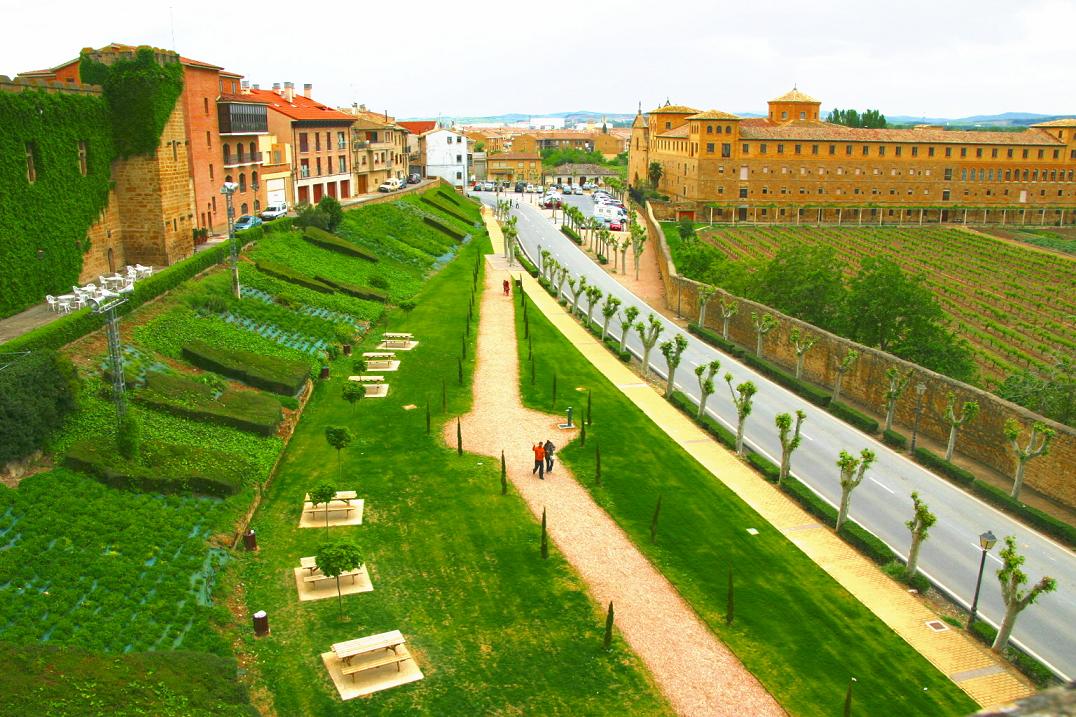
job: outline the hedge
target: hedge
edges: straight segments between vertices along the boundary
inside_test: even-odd
[[[534,278],[539,278],[539,270],[527,257],[522,251],[516,250],[515,255],[516,259],[520,262],[526,271]]]
[[[423,216],[424,223],[440,231],[458,241],[462,241],[466,235],[450,227],[430,216]]]
[[[329,286],[333,289],[357,298],[384,303],[388,301],[388,294],[376,288],[352,284],[331,279],[321,275],[315,275],[314,279]]]
[[[884,430],[882,436],[885,443],[890,446],[902,450],[906,450],[907,446],[907,439],[904,435],[890,429],[891,430]]]
[[[618,339],[608,335],[604,340],[604,344],[623,362],[627,363],[631,361],[632,355],[629,350],[621,350],[620,343]]]
[[[843,403],[837,402],[830,402],[826,409],[835,416],[869,434],[876,434],[879,429],[879,425],[878,421],[867,415]]]
[[[721,425],[713,418],[704,414],[702,420],[697,422],[723,445],[734,450],[736,442],[735,435]],[[674,391],[671,398],[671,403],[693,419],[697,416],[698,408],[694,401],[684,393],[678,391]]]
[[[318,292],[331,294],[336,292],[333,287],[319,280],[297,272],[287,265],[269,261],[258,260],[254,263],[258,270],[265,274]]]
[[[94,439],[76,442],[68,450],[63,462],[67,467],[87,473],[111,487],[149,492],[172,493],[193,493],[222,497],[233,495],[242,488],[242,471],[228,468],[236,458],[232,455],[206,447],[186,446],[147,441],[143,444],[143,451],[151,451],[161,459],[153,466],[140,465],[123,458],[110,442]]]
[[[460,212],[434,201],[428,197],[422,194],[420,200],[437,210],[451,217],[458,219],[466,224],[470,225],[474,223],[473,219],[464,215]]]
[[[1005,650],[1005,657],[1034,682],[1037,687],[1042,688],[1048,687],[1058,682],[1052,672],[1038,661],[1031,657],[1015,646],[1010,643]],[[976,620],[970,631],[972,636],[987,646],[992,646],[998,630],[981,620]]]
[[[227,390],[218,397],[214,397],[215,390],[206,384],[183,376],[150,371],[146,377],[147,386],[135,393],[136,400],[156,409],[197,420],[229,426],[267,436],[274,435],[283,417],[280,401],[268,395],[252,391]]]
[[[269,357],[249,352],[237,350],[220,350],[201,342],[193,342],[184,346],[182,350],[184,358],[194,365],[235,379],[254,387],[285,395],[295,395],[304,386],[311,370],[306,362]]]
[[[376,255],[361,247],[317,227],[307,225],[302,236],[306,240],[322,248],[339,253],[356,257],[373,262],[380,261]]]
[[[912,455],[921,464],[963,486],[969,487],[977,480],[972,473],[945,460],[923,447],[917,447]]]
[[[732,342],[723,338],[722,336],[706,328],[700,326],[696,323],[689,323],[688,328],[689,332],[697,336],[705,342],[715,347],[720,349],[726,353],[738,357],[742,357],[746,353],[743,348]]]
[[[582,238],[571,228],[566,225],[562,225],[560,228],[560,231],[578,245],[582,245]]]
[[[761,473],[768,480],[773,483],[777,483],[780,476],[780,468],[766,457],[754,451],[749,450],[746,455],[747,461]]]
[[[1048,535],[1064,542],[1070,547],[1076,545],[1076,528],[1052,516],[1012,498],[1008,492],[977,479],[971,486],[973,492],[992,504],[1020,518],[1033,527]]]

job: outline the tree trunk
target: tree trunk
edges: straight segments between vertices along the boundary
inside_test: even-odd
[[[342,616],[343,612],[342,593],[340,583],[340,577],[338,574],[335,579],[336,579],[337,588],[338,592],[338,598],[339,608]]]
[[[622,327],[622,333],[620,341],[620,352],[623,353],[626,349],[626,338],[627,334],[630,329],[630,326],[626,327]]]
[[[922,537],[917,533],[913,533],[911,546],[909,551],[909,555],[904,575],[906,579],[910,579],[914,577],[917,571],[917,565],[920,549],[922,542]]]
[[[705,328],[706,302],[704,302],[700,305],[699,320],[699,324],[700,328]]]
[[[669,374],[667,378],[667,385],[665,393],[665,398],[670,399],[674,387],[675,367],[669,366]]]
[[[1013,487],[1010,496],[1014,499],[1018,499],[1022,487],[1027,459],[1018,459],[1018,464],[1015,473]]]
[[[951,425],[950,433],[945,456],[945,461],[951,461],[954,452],[958,430],[958,425]]]
[[[886,414],[884,430],[888,431],[892,429],[894,415],[895,413],[896,400],[894,399],[889,401]]]
[[[841,390],[843,378],[843,374],[838,373],[835,379],[834,391],[833,395],[831,399],[831,403],[837,402],[839,398]]]
[[[727,342],[728,338],[729,330],[730,317],[724,317],[723,320],[723,327],[722,331],[723,337]]]
[[[649,355],[651,348],[650,346],[644,345],[644,349],[643,353],[642,362],[643,376],[644,380],[648,378],[649,372]]]
[[[601,337],[601,341],[604,343],[607,334],[609,321],[610,317],[604,317],[604,319]]]
[[[705,414],[705,407],[709,397],[709,395],[703,391],[700,395],[701,395],[697,419],[701,421]]]
[[[760,332],[757,333],[756,348],[756,355],[761,357],[762,353],[762,346],[764,335]]]
[[[743,448],[744,426],[747,417],[743,417],[738,422],[736,438],[736,451],[738,456],[743,456],[744,454]]]
[[[1001,653],[1007,645],[1009,639],[1017,617],[1022,607],[1017,601],[1007,606],[1005,615],[997,633],[995,640],[991,648],[995,653]]]
[[[803,366],[805,358],[805,353],[798,353],[797,356],[795,372],[795,378],[799,379],[801,378]]]
[[[835,530],[839,532],[847,518],[849,510],[851,491],[842,487],[842,492],[838,516],[837,518]]]
[[[780,470],[777,485],[780,486],[782,482],[789,474],[790,468],[791,451],[785,449],[782,454],[782,458],[780,466]]]

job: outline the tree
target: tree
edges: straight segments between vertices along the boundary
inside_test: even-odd
[[[647,234],[646,229],[636,222],[633,217],[629,226],[630,237],[633,251],[633,260],[635,271],[635,279],[639,280],[640,265],[641,257],[644,251]]]
[[[321,198],[317,205],[318,210],[323,211],[326,217],[328,225],[327,227],[328,231],[335,231],[342,221],[343,217],[343,210],[338,200],[334,197],[326,195]]]
[[[773,258],[763,264],[753,276],[749,297],[778,311],[824,329],[833,330],[837,328],[841,308],[844,303],[847,291],[844,278],[845,267],[835,248],[789,243],[781,246]]]
[[[543,508],[541,527],[540,546],[540,554],[542,559],[547,559],[549,554],[548,547],[547,518],[546,509]]]
[[[620,352],[623,353],[626,351],[626,338],[628,333],[639,313],[639,309],[634,306],[628,306],[624,311],[622,316],[618,317],[620,322],[621,329],[620,346]]]
[[[559,266],[558,264],[556,285],[557,291],[557,297],[558,299],[564,295],[564,285],[569,273],[569,269],[565,266]]]
[[[928,507],[920,498],[917,492],[912,492],[911,497],[913,501],[914,513],[913,518],[905,523],[911,532],[912,540],[904,576],[906,580],[911,580],[916,575],[919,552],[922,543],[928,536],[929,529],[936,523],[937,519],[935,515],[931,513]]]
[[[910,369],[902,373],[895,367],[891,367],[886,370],[886,376],[888,380],[888,387],[885,392],[886,406],[886,415],[884,428],[885,432],[891,430],[897,402],[909,383],[914,370]]]
[[[722,336],[727,341],[729,337],[729,324],[731,319],[738,311],[739,303],[732,300],[727,301],[721,300],[720,307],[722,318]]]
[[[799,327],[793,327],[790,332],[790,339],[796,358],[795,378],[801,378],[806,352],[810,350],[815,344],[817,339],[814,335],[801,334]]]
[[[324,436],[329,445],[336,450],[338,461],[338,470],[342,476],[341,451],[350,445],[354,437],[349,428],[345,426],[329,426],[325,428]]]
[[[328,504],[335,498],[336,492],[335,487],[328,483],[324,483],[315,487],[310,493],[310,501],[314,506],[321,505],[326,505],[325,515],[327,535],[329,527],[329,515]]]
[[[121,456],[131,462],[138,462],[141,450],[142,428],[141,420],[137,412],[128,407],[118,428],[116,440],[117,449]]]
[[[779,438],[782,448],[782,455],[777,485],[780,486],[784,478],[788,477],[790,470],[791,453],[801,444],[801,425],[807,415],[801,410],[797,410],[795,425],[793,430],[792,417],[789,413],[778,414],[775,418],[775,424],[779,431]]]
[[[775,317],[769,313],[761,314],[751,311],[751,316],[756,332],[756,355],[761,357],[764,337],[776,327],[778,323]]]
[[[618,312],[618,308],[622,303],[620,299],[611,294],[607,294],[605,300],[601,307],[601,313],[603,318],[601,340],[604,341],[608,332],[608,326],[611,319]]]
[[[667,363],[667,385],[665,395],[665,399],[670,399],[673,391],[675,374],[676,370],[681,362],[682,354],[689,344],[684,335],[677,333],[672,341],[665,341],[660,345],[660,349]]]
[[[1019,568],[1025,561],[1025,557],[1017,553],[1016,539],[1012,536],[1006,536],[1005,545],[1000,554],[1004,566],[997,573],[1006,610],[992,647],[995,652],[1001,653],[1007,645],[1018,614],[1028,606],[1034,603],[1041,594],[1056,590],[1056,580],[1048,576],[1042,577],[1039,582],[1029,589],[1022,588],[1028,581],[1028,576]]]
[[[859,356],[858,352],[854,349],[849,349],[843,359],[834,358],[836,375],[834,385],[834,390],[831,399],[831,403],[836,403],[840,395],[844,375],[852,368]]]
[[[602,297],[604,295],[601,289],[593,285],[591,285],[587,287],[586,286],[585,295],[587,303],[586,322],[586,327],[589,329],[591,325],[591,319],[594,306]]]
[[[342,395],[343,399],[347,401],[352,407],[353,412],[356,403],[366,396],[366,386],[360,382],[348,380],[344,383]]]
[[[507,495],[508,486],[505,455],[502,449],[501,456],[501,495]]]
[[[997,395],[1061,423],[1072,426],[1076,421],[1076,357],[1070,356],[1056,356],[1053,364],[1043,368],[1028,368],[1008,376],[996,391]]]
[[[731,373],[726,373],[724,378],[729,387],[731,396],[737,411],[736,453],[740,456],[744,456],[743,441],[745,423],[752,410],[752,400],[757,391],[757,387],[750,381],[746,381],[733,388],[733,377]]]
[[[700,328],[705,328],[705,321],[707,304],[717,291],[716,287],[705,284],[699,284],[697,291],[697,301],[699,309],[699,315],[698,324]]]
[[[622,275],[626,273],[626,257],[628,248],[634,243],[630,236],[621,239],[619,246],[621,256],[620,259],[620,272]]]
[[[698,380],[700,392],[700,399],[697,419],[701,421],[705,414],[705,407],[708,399],[715,391],[715,387],[713,379],[720,367],[720,361],[714,360],[707,364],[697,366],[695,370],[695,374]]]
[[[581,316],[583,312],[579,304],[579,299],[585,292],[587,285],[587,279],[585,275],[581,275],[577,278],[573,277],[568,279],[568,283],[572,298],[572,303],[571,312],[573,315],[577,313]]]
[[[843,450],[840,452],[837,464],[840,470],[841,500],[835,530],[840,531],[848,516],[852,491],[861,483],[866,472],[876,459],[876,455],[870,449],[862,449],[859,459]]]
[[[647,170],[648,178],[653,189],[657,189],[659,183],[664,173],[664,169],[660,162],[652,161],[649,165]]]
[[[656,539],[658,524],[662,502],[662,496],[659,494],[653,515],[651,520],[650,527],[651,541],[656,543]]]
[[[613,633],[614,617],[614,611],[613,602],[610,600],[608,607],[605,625],[605,630],[603,642],[603,646],[605,650],[609,650],[611,647]]]
[[[951,390],[948,394],[947,407],[944,416],[945,421],[950,425],[950,432],[945,457],[945,461],[951,461],[955,448],[959,428],[964,424],[973,420],[978,415],[980,408],[977,401],[968,401],[963,404],[961,416],[957,416],[955,410],[955,395]]]
[[[664,326],[652,312],[648,317],[648,323],[637,322],[634,327],[639,336],[644,348],[642,360],[643,378],[646,379],[649,375],[649,358],[650,352],[656,343],[660,335],[664,330]]]
[[[677,224],[678,233],[681,241],[688,242],[696,239],[694,220],[686,216],[680,219]]]
[[[342,615],[343,612],[342,593],[340,583],[340,575],[361,567],[362,561],[360,549],[353,543],[340,541],[336,543],[326,543],[319,548],[315,558],[315,563],[319,571],[326,576],[335,578],[337,587],[339,606]]]
[[[1015,470],[1013,487],[1010,494],[1012,498],[1018,499],[1023,484],[1026,465],[1031,460],[1039,456],[1048,454],[1050,445],[1055,433],[1053,429],[1038,421],[1033,424],[1026,447],[1020,448],[1018,440],[1022,431],[1021,425],[1014,419],[1010,418],[1006,421],[1003,431],[1014,453],[1017,462]],[[1037,437],[1042,439],[1036,444]]]
[[[457,456],[463,456],[462,436],[461,421],[459,417],[457,419]]]

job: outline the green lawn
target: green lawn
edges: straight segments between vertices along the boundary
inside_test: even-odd
[[[559,386],[557,409],[572,401],[582,419],[580,395],[567,387],[585,386],[593,391],[593,424],[588,427],[585,447],[574,441],[560,453],[582,483],[690,603],[697,612],[791,714],[829,716],[840,713],[849,678],[855,676],[855,715],[963,715],[977,709],[973,701],[685,452],[590,365],[537,310],[528,310],[536,379],[532,386],[526,341],[522,339],[522,312],[516,303],[523,394],[526,405],[547,410],[552,406],[552,376],[555,369]],[[728,568],[733,567],[735,578],[735,619],[732,626],[725,625]],[[662,501],[657,543],[650,541],[650,523],[659,494]],[[595,447],[600,445],[602,486],[594,484]],[[757,536],[747,534],[748,527],[760,530]]]
[[[603,613],[588,598],[579,579],[556,552],[546,561],[539,559],[538,526],[516,495],[500,496],[499,463],[486,457],[457,453],[440,445],[438,426],[469,407],[476,319],[471,331],[462,387],[458,382],[456,361],[464,332],[475,256],[489,245],[485,238],[468,244],[459,257],[428,283],[411,314],[392,313],[388,328],[414,332],[422,344],[404,355],[400,372],[387,375],[392,388],[388,399],[366,399],[352,409],[339,396],[352,361],[342,358],[333,364],[333,379],[318,385],[254,521],[261,548],[259,554],[239,556],[240,578],[250,610],[267,609],[273,629],[270,638],[244,638],[244,650],[254,653],[262,685],[272,693],[278,715],[398,714],[665,715],[671,712],[636,659],[619,640],[611,654],[602,651]],[[335,599],[299,604],[290,572],[301,556],[314,554],[326,535],[322,529],[297,529],[302,493],[328,479],[342,489],[356,489],[366,501],[364,526],[332,529],[332,537],[354,539],[361,547],[376,590],[344,598],[346,617],[341,619]],[[318,658],[333,642],[400,628],[426,677],[422,681],[342,704]],[[343,454],[343,479],[337,479],[336,457],[323,438],[326,425],[347,424],[359,437]],[[431,403],[434,421],[433,436],[425,435],[425,405]],[[448,411],[441,413],[441,379],[445,379]],[[373,338],[356,351],[371,350]]]

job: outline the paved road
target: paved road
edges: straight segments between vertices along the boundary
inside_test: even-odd
[[[1004,613],[996,571],[1002,564],[997,556],[1004,536],[1016,536],[1020,551],[1027,558],[1024,568],[1033,583],[1045,573],[1058,579],[1058,591],[1043,596],[1019,616],[1013,640],[1068,680],[1076,675],[1076,555],[936,476],[890,448],[846,424],[692,336],[685,334],[689,344],[676,375],[676,387],[697,400],[699,394],[694,367],[720,359],[722,366],[719,376],[730,371],[736,384],[751,379],[759,389],[745,427],[745,443],[779,463],[780,446],[773,420],[776,414],[801,409],[808,415],[802,430],[803,442],[792,459],[792,473],[833,505],[839,503],[840,491],[836,459],[842,449],[855,454],[868,447],[879,456],[863,483],[853,493],[850,515],[904,557],[911,538],[905,523],[912,515],[911,493],[916,490],[939,519],[920,551],[920,569],[934,584],[968,608],[971,602],[981,553],[977,536],[989,528],[1000,540],[988,556],[979,603],[979,614],[996,627]],[[591,284],[640,309],[640,320],[653,311],[665,326],[662,341],[680,329],[652,309],[601,269],[550,222],[548,217],[526,201],[526,195],[501,195],[520,200],[518,227],[523,246],[532,259],[537,259],[541,248],[549,250],[574,276],[583,273]],[[727,386],[722,379],[708,402],[707,412],[734,430],[736,417]],[[655,346],[650,359],[653,371],[665,377],[664,359]],[[635,331],[630,332],[629,349],[639,357],[643,348]],[[591,201],[585,196],[570,199],[588,214]],[[497,196],[492,193],[476,193],[482,201],[492,205]]]

